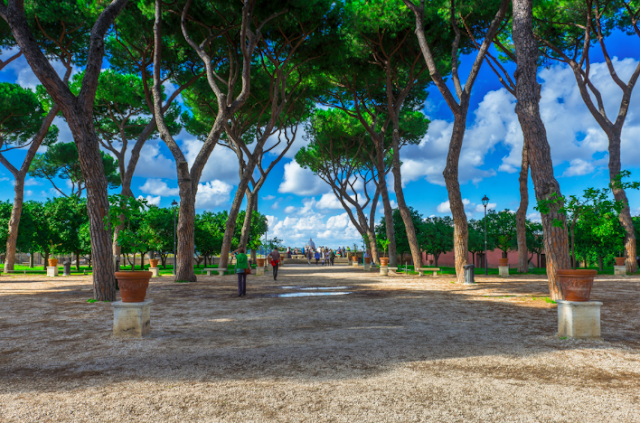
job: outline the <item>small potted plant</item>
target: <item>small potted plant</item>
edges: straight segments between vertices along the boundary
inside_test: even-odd
[[[154,253],[154,258],[150,258],[149,262],[150,264],[150,268],[156,268],[158,267],[159,259],[155,258],[156,257]]]
[[[616,266],[625,266],[626,257],[615,257],[615,260]]]
[[[138,200],[132,197],[120,195],[109,195],[110,205],[109,213],[105,218],[105,223],[107,228],[113,228],[120,224],[122,225],[118,237],[118,243],[131,251],[144,251],[146,249],[146,241],[144,233],[137,228],[142,220],[146,204],[145,200]],[[135,267],[133,264],[131,271],[114,272],[117,280],[121,296],[122,302],[144,302],[149,281],[152,276],[152,272],[146,271],[135,271]]]
[[[388,266],[389,260],[387,253],[388,246],[389,246],[391,241],[387,239],[378,239],[378,243],[382,248],[383,250],[383,254],[386,256],[380,258],[380,262],[381,266]]]

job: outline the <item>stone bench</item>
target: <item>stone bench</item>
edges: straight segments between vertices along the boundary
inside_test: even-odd
[[[435,277],[437,276],[437,272],[441,270],[440,268],[420,268],[422,269],[417,269],[417,271],[419,274],[419,276],[424,276],[425,272],[433,272],[433,276]]]
[[[205,268],[204,271],[206,271],[207,275],[207,276],[211,276],[211,272],[217,272],[219,276],[223,276],[227,269],[228,268]]]

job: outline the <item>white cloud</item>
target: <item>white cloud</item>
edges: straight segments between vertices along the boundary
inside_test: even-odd
[[[329,192],[331,193],[326,193],[322,195],[320,199],[317,203],[317,209],[343,209],[343,206],[333,192]]]
[[[28,178],[30,179],[26,179],[24,185],[27,186],[35,186],[40,185],[40,181],[37,180],[33,178]]]
[[[484,213],[484,207],[482,204],[478,204],[475,208],[475,212],[482,213]],[[498,203],[488,203],[487,206],[487,210],[491,210],[496,208],[497,204]]]
[[[176,172],[175,163],[171,156],[167,157],[161,152],[161,141],[156,139],[152,139],[146,141],[141,150],[134,174],[136,177],[157,178],[161,178],[176,179]],[[131,145],[126,154],[125,159],[128,165],[131,155]]]
[[[149,204],[157,206],[159,206],[162,197],[160,196],[154,197],[150,195],[148,195],[145,197],[144,197],[141,195],[137,197],[139,201],[141,199],[142,199],[146,200]]]
[[[24,192],[26,196],[31,196],[33,195],[33,191],[31,190],[27,190]]]
[[[200,209],[204,208],[211,209],[218,207],[229,202],[232,186],[222,181],[214,180],[215,181],[206,182],[198,185],[198,191],[196,195],[196,208]]]
[[[179,195],[179,188],[169,188],[166,182],[165,182],[160,179],[147,179],[147,181],[141,186],[138,187],[143,193],[148,194],[159,196],[175,196]]]
[[[526,218],[531,221],[541,223],[541,214],[538,212],[533,212],[528,214],[527,214]]]
[[[239,167],[237,155],[231,150],[221,145],[217,145],[214,149],[202,171],[201,181],[211,181],[218,180],[235,186],[239,180],[239,175],[238,171]],[[191,169],[202,148],[203,142],[191,137],[192,136],[184,131],[176,137],[176,139],[183,138],[181,146]]]
[[[268,201],[274,200],[276,197],[272,195],[268,195],[264,197],[262,197],[263,200]]]
[[[575,176],[579,176],[588,174],[594,171],[594,167],[592,163],[581,159],[575,159],[570,161],[570,165],[564,172],[562,176],[568,177]]]
[[[0,177],[0,182],[9,181],[10,181],[10,178],[6,177]]]
[[[321,179],[315,175],[310,170],[302,168],[297,162],[294,161],[284,164],[284,179],[278,188],[278,192],[283,193],[290,193],[302,196],[307,196],[320,194],[326,192],[327,188]]]
[[[288,206],[284,209],[284,213],[287,214],[292,214],[296,211],[296,207],[292,206]]]

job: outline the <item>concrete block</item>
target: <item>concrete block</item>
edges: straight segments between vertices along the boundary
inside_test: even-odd
[[[264,276],[264,267],[256,267],[256,276]]]
[[[509,275],[509,267],[507,266],[499,266],[499,276],[504,277],[508,277]]]
[[[125,303],[121,301],[113,302],[112,305],[114,313],[113,336],[125,338],[140,338],[148,335],[150,331],[150,309],[151,299],[146,301],[137,303]]]
[[[614,275],[621,276],[627,276],[627,273],[626,266],[620,266],[614,265]]]
[[[365,263],[364,265],[364,269],[365,271],[369,271],[371,268],[371,264],[369,263]]]
[[[388,266],[381,266],[380,269],[380,275],[384,276],[388,276],[389,268]]]
[[[159,277],[159,268],[157,267],[150,267],[149,270],[152,274],[152,277],[156,278]]]
[[[47,266],[47,276],[50,277],[55,277],[59,275],[59,271],[57,266]]]
[[[558,336],[576,339],[601,339],[600,314],[600,308],[603,303],[594,301],[580,302],[574,302],[558,300]]]

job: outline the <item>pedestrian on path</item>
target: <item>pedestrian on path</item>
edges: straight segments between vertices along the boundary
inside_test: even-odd
[[[334,264],[335,257],[336,255],[334,251],[332,250],[330,250],[329,255],[330,265],[333,266]]]
[[[249,267],[248,262],[248,258],[242,246],[236,250],[231,253],[235,254],[236,262],[236,271],[238,278],[238,297],[246,296],[246,269]]]
[[[307,252],[308,263],[309,267],[311,265],[311,261],[313,256],[312,250],[310,249],[308,249]]]
[[[271,263],[273,271],[273,277],[275,281],[277,279],[278,269],[278,265],[281,259],[281,255],[276,247],[275,246],[273,250],[269,255],[270,263]]]
[[[320,252],[316,252],[315,255],[316,266],[317,266],[320,258]]]

